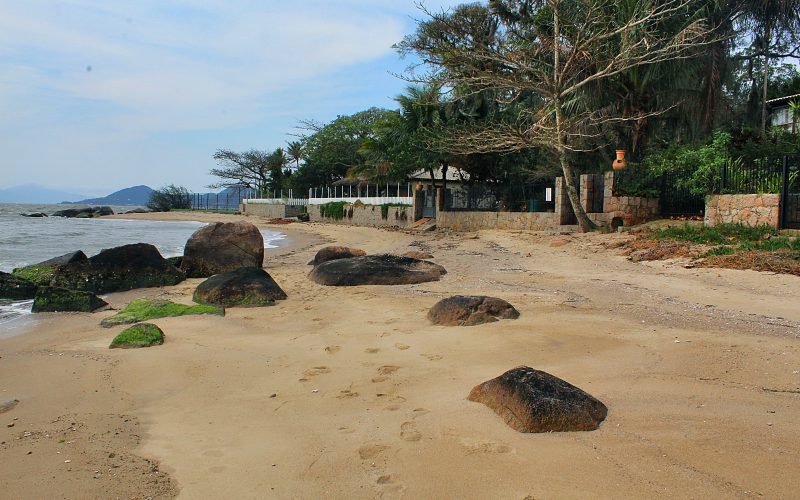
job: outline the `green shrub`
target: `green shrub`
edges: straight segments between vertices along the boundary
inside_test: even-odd
[[[657,230],[652,235],[655,239],[668,240],[680,240],[700,244],[727,245],[736,245],[748,242],[761,242],[766,241],[767,236],[777,236],[777,230],[769,226],[752,227],[741,224],[724,224],[714,227],[684,224],[683,226],[675,226]]]
[[[140,348],[163,344],[164,340],[164,335],[160,328],[155,325],[146,323],[141,323],[133,326],[126,329],[114,338],[109,348]]]
[[[328,218],[336,220],[342,220],[345,214],[344,209],[346,202],[331,202],[320,205],[320,213],[322,217]]]

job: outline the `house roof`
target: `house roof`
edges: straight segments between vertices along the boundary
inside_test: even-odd
[[[447,181],[461,181],[469,179],[469,175],[462,171],[453,167],[447,168]],[[430,171],[426,169],[421,169],[409,175],[409,180],[431,180]],[[438,167],[432,170],[437,181],[442,179],[442,167]]]
[[[767,104],[781,104],[781,103],[790,101],[793,99],[800,99],[800,94],[793,94],[795,95],[791,95],[777,98],[769,100],[766,101]]]

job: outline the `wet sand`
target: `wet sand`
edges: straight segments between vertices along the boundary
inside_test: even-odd
[[[139,350],[107,350],[109,342],[121,328],[103,329],[98,322],[113,313],[43,315],[25,334],[0,341],[0,399],[20,399],[18,407],[0,415],[0,480],[3,498],[136,498],[394,498],[751,498],[792,498],[800,488],[800,420],[800,281],[795,277],[745,271],[684,268],[681,262],[632,263],[601,244],[621,235],[554,236],[534,233],[488,231],[475,234],[426,233],[422,234],[318,224],[269,227],[289,234],[291,245],[268,253],[264,266],[290,297],[269,308],[229,309],[225,317],[189,317],[154,320],[168,336],[163,346]],[[522,364],[550,372],[591,393],[609,407],[609,417],[596,432],[523,435],[509,428],[488,408],[465,399],[473,386]],[[359,247],[371,253],[425,250],[449,271],[440,282],[401,286],[323,287],[306,279],[315,250],[332,243]],[[437,300],[455,294],[488,294],[508,300],[522,312],[518,320],[461,328],[431,326],[425,313]],[[177,286],[112,294],[106,298],[116,308],[139,296],[157,296],[188,303],[198,279]],[[240,216],[182,213],[126,216],[232,221]]]

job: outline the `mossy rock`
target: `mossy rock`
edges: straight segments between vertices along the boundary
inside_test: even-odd
[[[68,290],[63,288],[53,287],[40,287],[37,291],[31,311],[34,313],[49,312],[92,312],[101,308],[108,304],[91,292]]]
[[[163,332],[158,326],[148,323],[139,323],[124,330],[114,338],[109,348],[138,348],[149,347],[157,345],[162,345],[164,341],[164,336]]]
[[[0,299],[13,300],[29,300],[35,297],[37,290],[36,284],[11,274],[0,271]]]
[[[117,325],[136,323],[153,319],[168,317],[175,317],[189,315],[198,315],[205,314],[224,315],[224,308],[211,305],[194,305],[190,306],[157,299],[139,298],[131,302],[123,309],[116,314],[101,321],[101,326],[108,328]]]
[[[14,269],[12,275],[31,282],[39,286],[47,286],[50,282],[57,268],[56,266],[32,265],[26,267]]]

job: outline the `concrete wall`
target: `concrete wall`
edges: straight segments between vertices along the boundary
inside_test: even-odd
[[[446,228],[458,231],[475,231],[483,229],[530,230],[551,230],[559,227],[558,215],[552,212],[452,212],[440,211],[437,215],[436,223],[438,228]]]
[[[403,228],[412,223],[413,215],[412,207],[389,207],[387,219],[383,219],[381,215],[381,207],[377,205],[367,205],[361,206],[347,205],[344,207],[345,217],[340,220],[325,218],[321,216],[319,205],[308,205],[308,211],[311,222],[320,222],[369,227],[393,227],[395,226]]]
[[[706,198],[705,225],[712,227],[725,223],[739,223],[751,226],[768,225],[775,228],[779,228],[780,206],[780,194],[745,194],[743,195],[710,195]]]
[[[282,204],[242,204],[240,207],[240,211],[244,214],[264,217],[272,219],[277,218],[289,218],[298,216],[302,212],[302,208],[298,206],[290,206]]]

